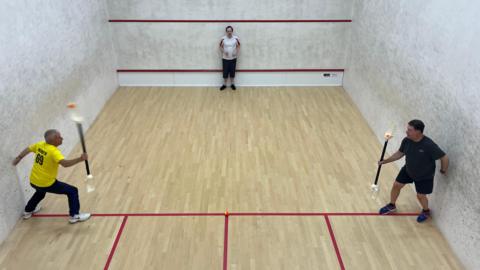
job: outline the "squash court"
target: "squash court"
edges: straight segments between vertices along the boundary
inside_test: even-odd
[[[88,0],[45,0],[41,1],[6,1],[0,10],[0,254],[0,270],[46,269],[265,270],[291,270],[336,269],[343,270],[480,269],[480,157],[480,76],[480,37],[477,24],[480,1],[356,0]]]
[[[47,195],[41,212],[36,217],[19,223],[0,251],[0,269],[142,269],[385,269],[385,264],[394,269],[410,269],[420,267],[427,260],[432,262],[432,269],[461,269],[445,240],[431,223],[418,225],[414,220],[419,208],[412,190],[405,189],[398,203],[399,215],[379,216],[376,211],[381,205],[370,197],[369,186],[375,175],[376,165],[381,146],[343,89],[339,87],[313,87],[309,88],[244,88],[237,92],[221,93],[210,88],[121,88],[111,98],[86,135],[89,148],[91,170],[95,173],[95,192],[86,193],[83,166],[61,170],[59,177],[79,187],[82,207],[95,215],[86,223],[68,226],[65,221],[68,208],[64,196]],[[393,166],[384,166],[378,200],[387,201],[389,189],[397,171]],[[71,155],[76,155],[81,151],[78,144]]]

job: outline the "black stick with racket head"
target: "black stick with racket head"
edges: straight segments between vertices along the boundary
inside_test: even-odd
[[[379,191],[378,182],[379,177],[382,165],[380,164],[379,163],[377,170],[376,176],[375,177],[374,184],[371,185],[371,190],[375,193]],[[380,159],[381,162],[382,160],[383,162],[386,151],[389,139],[393,138],[392,137],[391,133],[387,132],[384,137],[385,139],[384,145],[382,151]]]
[[[382,152],[380,159],[380,161],[383,161],[384,159],[385,154],[388,142],[388,138],[387,140],[385,140]],[[374,185],[377,185],[381,169],[382,165],[380,164],[379,163],[377,170],[376,176],[375,178]]]
[[[83,153],[87,153],[86,146],[84,138],[82,124],[78,122],[76,123],[77,127],[81,142]],[[90,176],[91,175],[89,165],[88,160],[85,160],[85,164],[87,175],[88,176]]]

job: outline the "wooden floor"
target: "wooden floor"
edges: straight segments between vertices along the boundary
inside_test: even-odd
[[[236,269],[462,269],[447,243],[431,222],[416,224],[414,216],[358,216],[344,213],[376,213],[379,207],[388,200],[390,187],[397,172],[393,165],[383,166],[381,180],[381,189],[378,200],[372,200],[369,192],[381,146],[358,111],[342,88],[327,87],[323,88],[241,88],[235,92],[230,90],[221,92],[212,88],[121,88],[115,93],[86,135],[96,192],[85,193],[84,167],[80,165],[70,169],[60,169],[59,178],[79,187],[82,210],[100,214],[115,214],[94,217],[85,224],[68,225],[65,217],[38,217],[19,222],[9,238],[0,247],[0,269]],[[68,213],[66,197],[47,194],[42,213]],[[397,204],[400,212],[410,213],[419,211],[414,192],[406,187]],[[227,208],[231,212],[276,213],[280,212],[303,213],[309,212],[322,213],[316,216],[245,216],[233,215],[227,218],[221,215]],[[146,213],[220,213],[216,216],[154,216]],[[70,156],[77,156],[80,150],[78,146]]]

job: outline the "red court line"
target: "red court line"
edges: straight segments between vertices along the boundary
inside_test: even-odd
[[[183,73],[196,73],[203,72],[207,73],[214,72],[222,72],[222,69],[118,69],[117,72],[120,73],[170,73],[174,72]],[[344,69],[239,69],[235,72],[253,72],[258,73],[279,72],[344,72]]]
[[[104,268],[104,270],[108,270],[112,259],[115,252],[116,248],[118,244],[123,231],[128,218],[128,216],[124,216],[122,223],[118,232],[115,240],[110,253],[108,259]]]
[[[109,213],[91,214],[95,217],[123,217],[122,223],[118,232],[105,266],[103,270],[108,270],[112,259],[129,216],[136,217],[147,217],[170,216],[225,216],[224,237],[223,270],[227,270],[228,266],[228,234],[229,216],[324,216],[328,229],[339,263],[341,269],[346,270],[345,269],[337,243],[335,239],[334,233],[328,216],[407,216],[415,216],[419,213],[395,213],[387,215],[381,215],[377,213],[363,213],[341,212],[274,212],[232,212],[227,215],[224,213]],[[33,217],[37,218],[60,217],[68,217],[68,214],[34,214]]]
[[[223,264],[223,270],[227,270],[228,266],[228,234],[229,216],[227,215],[225,215],[224,235],[224,245]]]
[[[110,19],[109,22],[116,23],[224,23],[228,22],[243,23],[343,23],[352,22],[352,19],[337,19],[315,20],[237,20],[178,20],[165,20],[143,19]]]
[[[144,217],[167,216],[222,216],[225,214],[223,213],[98,213],[96,214],[92,214],[93,217],[123,217],[127,216],[134,217]],[[41,218],[50,217],[67,217],[70,215],[64,214],[34,214],[33,217]]]
[[[345,266],[344,266],[342,258],[336,241],[335,237],[328,215],[324,215],[325,219],[328,229],[337,257],[341,270],[345,270]]]
[[[364,212],[366,213],[342,212],[233,212],[228,214],[231,216],[328,216],[380,216],[384,217],[391,216],[417,216],[419,213],[394,213],[386,215],[381,215],[377,213],[372,213]],[[224,213],[100,213],[96,214],[92,214],[92,216],[97,217],[145,217],[168,216],[224,216]],[[68,217],[68,214],[34,214],[33,217],[39,218],[58,217]]]
[[[51,218],[58,217],[67,217],[70,215],[66,214],[33,214],[32,217],[37,218],[46,218],[53,217]],[[94,216],[96,215],[91,215]]]
[[[222,216],[225,214],[223,213],[128,213],[126,214],[119,214],[120,215],[131,216],[135,217],[136,216],[142,217],[169,216]],[[117,214],[96,214],[96,216],[106,216],[117,215]]]
[[[344,212],[346,213],[338,212],[266,212],[262,213],[248,212],[239,212],[237,213],[233,212],[228,215],[235,216],[417,216],[419,213],[394,213],[386,215],[381,215],[377,213],[360,213]]]
[[[275,212],[265,213],[245,212],[237,212],[239,213],[231,212],[233,213],[229,213],[229,215],[234,216],[323,216],[327,214],[325,213],[313,213],[289,212]]]
[[[350,212],[352,213],[345,212],[341,212],[335,213],[337,212],[333,212],[331,213],[324,213],[325,216],[380,216],[384,217],[391,216],[418,216],[419,213],[393,213],[385,215],[382,215],[378,213],[356,213]]]

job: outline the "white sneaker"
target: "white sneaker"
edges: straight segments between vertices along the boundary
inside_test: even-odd
[[[37,205],[37,206],[33,212],[23,212],[23,219],[27,219],[31,218],[33,214],[39,212],[41,210],[41,206],[39,205]]]
[[[72,224],[79,222],[82,222],[88,220],[91,216],[91,214],[89,213],[80,213],[74,216],[69,218],[69,223]]]

